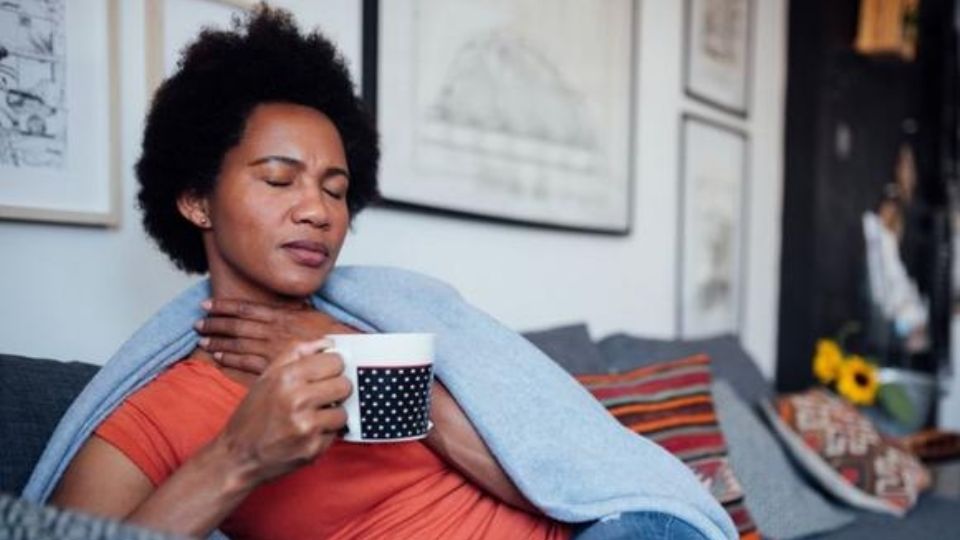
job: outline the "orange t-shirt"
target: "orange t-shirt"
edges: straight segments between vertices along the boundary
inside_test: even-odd
[[[232,538],[306,539],[311,538],[498,538],[550,540],[567,539],[569,534],[567,527],[542,516],[531,515],[500,502],[475,486],[449,466],[420,441],[385,444],[353,444],[337,439],[321,457],[301,468],[257,487],[219,527]],[[129,398],[98,427],[95,433],[131,459],[157,486],[221,431],[248,390],[208,363],[189,358],[174,365]]]

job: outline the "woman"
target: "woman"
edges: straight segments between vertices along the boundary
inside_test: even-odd
[[[262,10],[249,24],[246,37],[207,31],[186,53],[183,67],[159,92],[150,115],[138,172],[146,228],[181,269],[209,273],[217,310],[258,305],[249,315],[264,314],[262,359],[272,364],[262,377],[219,366],[201,349],[130,399],[102,425],[77,456],[54,496],[53,502],[173,532],[201,536],[224,523],[224,531],[246,537],[268,523],[265,538],[302,538],[305,530],[324,538],[346,527],[374,536],[397,525],[386,522],[389,505],[376,512],[394,490],[421,499],[423,509],[408,501],[407,506],[422,513],[430,507],[447,506],[450,521],[477,519],[478,498],[490,516],[478,516],[488,526],[531,529],[530,538],[560,538],[564,528],[498,502],[446,467],[434,453],[444,457],[494,495],[515,506],[529,508],[490,455],[453,400],[438,385],[432,413],[436,427],[426,442],[378,446],[355,445],[334,441],[347,416],[338,404],[351,392],[339,357],[296,346],[334,332],[349,331],[330,317],[305,306],[304,300],[319,288],[336,261],[351,218],[375,196],[376,137],[353,94],[346,71],[330,46],[315,35],[303,41],[286,14]],[[166,392],[176,392],[184,409],[206,412],[209,425],[226,424],[220,432],[178,422],[179,408],[168,406]],[[323,528],[311,513],[298,512],[305,498],[314,500]],[[215,111],[204,111],[206,93],[221,98]],[[229,114],[239,117],[249,109],[245,125],[230,126]],[[171,452],[156,452],[145,439],[174,447]],[[214,330],[238,322],[214,318],[208,324]],[[454,512],[455,504],[475,505],[469,512]],[[362,457],[361,466],[341,466]]]
[[[336,438],[347,418],[340,404],[351,392],[340,357],[325,352],[327,334],[357,331],[311,305],[309,299],[324,283],[333,268],[352,217],[376,197],[377,139],[334,46],[317,33],[302,36],[287,13],[261,8],[233,32],[206,31],[186,50],[179,70],[158,91],[148,118],[142,156],[137,168],[145,228],[177,266],[189,272],[209,272],[212,298],[204,304],[210,315],[197,323],[202,346],[131,396],[100,425],[73,459],[53,494],[54,503],[175,533],[202,537],[219,528],[231,536],[247,538],[568,538],[572,530],[533,508],[507,476],[452,396],[436,382],[431,411],[434,427],[426,440],[385,445],[349,444]],[[586,529],[583,538],[629,537],[626,527],[673,532],[679,538],[703,538],[693,527],[671,516],[648,512]]]

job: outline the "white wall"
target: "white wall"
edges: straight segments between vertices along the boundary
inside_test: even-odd
[[[732,120],[684,97],[681,86],[683,1],[675,0],[640,0],[639,72],[636,144],[636,175],[634,231],[629,237],[607,237],[523,228],[372,208],[359,217],[340,262],[400,265],[432,274],[453,283],[472,301],[518,330],[579,321],[588,321],[595,338],[617,331],[662,337],[673,336],[675,323],[678,144],[679,117],[687,110],[743,128],[751,134],[750,222],[744,341],[768,376],[773,376],[779,285],[786,21],[786,0],[756,1],[752,100],[749,121]],[[130,172],[137,156],[146,102],[143,57],[143,3],[139,1],[122,1],[122,88],[124,191],[123,224],[111,230],[6,222],[0,222],[2,303],[0,307],[0,351],[102,363],[131,331],[191,279],[178,274],[143,235],[133,203],[135,180]],[[360,35],[360,0],[288,1],[279,3],[293,8],[303,26],[319,25],[338,41],[347,59],[359,67]],[[391,133],[383,133],[384,144],[390,143]]]

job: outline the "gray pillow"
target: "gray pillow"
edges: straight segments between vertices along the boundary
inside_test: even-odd
[[[764,377],[749,354],[744,350],[735,336],[730,335],[698,340],[680,341],[645,339],[623,334],[616,334],[602,340],[597,344],[612,372],[623,372],[661,361],[675,359],[702,353],[711,357],[711,369],[713,377],[729,381],[743,399],[752,405],[775,395],[772,386]]]
[[[0,354],[0,444],[0,491],[19,493],[27,481],[51,434],[65,411],[89,380],[99,370],[98,366],[76,362],[66,363],[57,361]]]
[[[794,467],[774,436],[751,407],[745,403],[729,383],[717,379],[712,387],[715,408],[728,451],[730,462],[745,494],[745,503],[763,537],[786,539],[831,531],[853,522],[854,515],[831,504],[808,484]]]
[[[583,374],[600,374],[607,373],[603,357],[591,338],[585,323],[566,326],[543,330],[526,332],[522,335],[555,361],[568,372],[574,375]]]

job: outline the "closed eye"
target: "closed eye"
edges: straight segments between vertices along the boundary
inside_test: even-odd
[[[345,194],[339,191],[331,189],[327,189],[325,190],[324,190],[327,194],[335,199],[339,200],[344,198]]]
[[[321,187],[326,194],[336,200],[341,200],[345,198],[349,190],[349,176],[341,169],[335,169],[332,171],[328,172],[327,176],[322,180]]]
[[[267,184],[273,187],[284,187],[288,186],[292,184],[292,180],[276,178],[264,178],[263,181]]]

